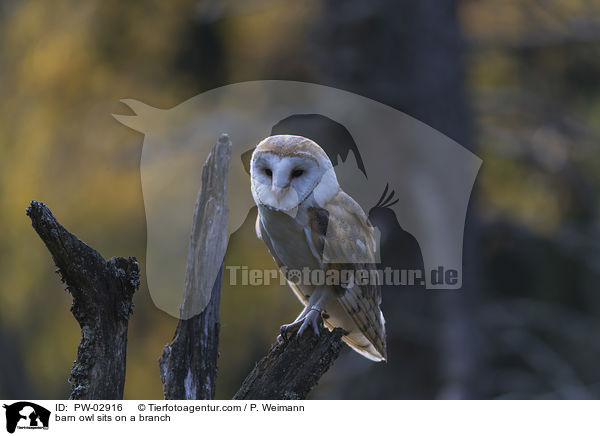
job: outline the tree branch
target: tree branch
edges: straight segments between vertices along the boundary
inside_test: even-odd
[[[227,209],[226,204],[228,171],[232,145],[227,135],[222,134],[202,169],[202,185],[195,208],[185,280],[181,317],[172,342],[164,347],[163,352],[159,360],[159,367],[165,399],[214,399],[217,367],[219,330],[219,310],[221,287],[223,257],[226,249],[227,231]],[[210,273],[219,270],[215,281],[209,281],[215,276]]]
[[[319,338],[311,330],[298,339],[295,335],[286,343],[274,343],[265,357],[259,361],[243,383],[239,391],[235,394],[234,399],[263,399],[305,399],[308,394],[317,384],[322,375],[328,370],[338,356],[342,347],[342,329],[336,328],[332,332],[321,326]]]
[[[63,281],[73,298],[71,311],[81,327],[82,337],[69,380],[72,386],[71,399],[122,399],[126,372],[126,351],[128,320],[133,310],[132,296],[139,285],[139,265],[134,257],[124,258],[116,257],[106,261],[98,252],[81,241],[60,224],[45,204],[33,200],[27,210],[27,214],[31,219],[34,228],[50,252]]]

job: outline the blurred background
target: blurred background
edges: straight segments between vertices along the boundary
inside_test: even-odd
[[[600,327],[598,193],[600,182],[600,3],[592,0],[346,0],[290,2],[281,0],[220,1],[179,0],[162,2],[0,0],[0,397],[5,398],[63,398],[69,395],[68,377],[80,337],[80,329],[69,310],[71,300],[57,276],[51,258],[24,213],[30,200],[44,201],[66,227],[105,256],[137,256],[144,273],[146,227],[139,169],[143,136],[117,123],[110,113],[129,113],[119,100],[130,97],[166,109],[213,87],[246,80],[275,79],[306,81],[344,89],[390,105],[434,127],[484,159],[472,197],[466,226],[463,288],[461,292],[383,289],[383,309],[388,320],[389,364],[373,364],[346,349],[310,398],[563,398],[600,398]],[[294,318],[301,307],[289,290],[274,286],[249,290],[224,284],[221,309],[222,330],[217,399],[230,398],[275,337],[280,325]],[[164,345],[171,340],[177,321],[152,305],[143,277],[130,323],[126,399],[162,399],[157,360]],[[260,242],[249,232],[233,235],[225,262],[244,264],[250,254],[267,265],[273,262]]]

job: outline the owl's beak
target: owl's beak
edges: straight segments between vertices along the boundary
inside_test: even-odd
[[[291,180],[281,171],[278,171],[273,174],[272,187],[273,192],[278,203],[278,205],[287,193],[291,184]]]
[[[280,203],[284,196],[288,193],[289,187],[290,186],[289,184],[284,187],[279,188],[277,187],[274,188],[274,191],[275,197],[278,203]]]

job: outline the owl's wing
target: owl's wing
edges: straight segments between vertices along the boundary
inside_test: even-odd
[[[340,191],[332,200],[320,207],[309,207],[310,244],[314,252],[321,253],[322,265],[327,270],[333,269],[350,271],[355,274],[359,271],[373,272],[376,268],[375,254],[376,242],[374,232],[362,208],[346,193]],[[385,322],[379,306],[381,302],[381,290],[379,282],[373,277],[366,282],[346,287],[334,286],[338,301],[362,333],[375,348],[382,358],[386,360]],[[345,341],[355,348],[360,348],[346,337]]]
[[[258,238],[262,240],[266,245],[269,252],[277,264],[280,269],[284,265],[277,255],[276,251],[273,247],[270,238],[267,236],[263,238],[263,234],[268,235],[266,231],[264,230],[260,221],[260,216],[257,216],[255,227],[256,233]],[[308,304],[308,300],[304,294],[300,290],[297,285],[293,282],[288,280],[288,284],[294,293],[297,297],[305,306]]]

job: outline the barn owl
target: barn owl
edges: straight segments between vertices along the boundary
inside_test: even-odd
[[[333,272],[366,270],[373,267],[376,249],[373,231],[364,212],[358,204],[340,188],[332,163],[321,147],[313,141],[304,137],[291,135],[278,135],[268,137],[259,143],[252,155],[250,169],[252,194],[258,209],[256,228],[257,236],[264,242],[280,269],[320,271]],[[330,330],[340,326],[344,331],[343,340],[358,353],[374,361],[387,360],[384,320],[380,307],[381,295],[379,283],[367,280],[344,283],[332,283],[293,281],[288,279],[290,287],[305,307],[293,323],[281,326],[281,336],[285,341],[291,333],[301,335],[311,328],[318,335],[321,318]]]

